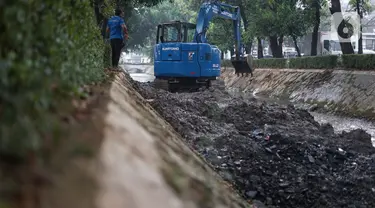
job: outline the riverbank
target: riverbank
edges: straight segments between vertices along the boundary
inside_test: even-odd
[[[138,83],[138,89],[142,96],[150,100],[151,105],[182,135],[185,142],[193,149],[199,152],[215,169],[223,178],[233,185],[244,198],[251,200],[259,200],[271,207],[311,207],[317,205],[321,207],[347,207],[354,206],[371,207],[375,206],[375,202],[372,198],[373,192],[372,187],[373,182],[375,150],[371,143],[371,136],[360,130],[355,130],[347,133],[335,134],[331,124],[320,124],[305,110],[295,108],[291,105],[283,105],[265,102],[254,98],[246,99],[240,96],[233,96],[224,90],[217,89],[193,93],[170,93],[152,88],[152,83]]]
[[[323,107],[316,105],[307,103],[295,102],[290,100],[289,96],[275,96],[269,97],[266,92],[261,93],[256,90],[251,89],[251,86],[245,84],[249,83],[245,81],[240,77],[235,77],[227,71],[223,75],[225,76],[222,80],[228,79],[228,72],[233,81],[225,83],[233,86],[227,86],[227,91],[234,95],[241,95],[242,97],[249,98],[254,97],[258,99],[264,100],[268,102],[275,102],[281,104],[290,104],[294,105],[298,108],[306,109],[313,115],[315,120],[321,124],[328,123],[332,124],[336,133],[340,133],[343,131],[349,131],[360,128],[364,130],[371,135],[373,140],[373,144],[375,145],[375,122],[365,118],[354,118],[349,114],[334,112],[332,110],[328,110]],[[141,82],[151,82],[154,80],[153,71],[153,67],[149,65],[141,65],[130,64],[126,65],[123,65],[123,67],[130,75],[134,80]],[[235,85],[239,86],[241,87],[232,87]],[[239,83],[234,82],[237,80]],[[301,72],[301,70],[296,70]]]
[[[299,109],[287,104],[283,105],[263,101],[250,96],[246,98],[236,93],[232,96],[219,88],[215,90],[195,93],[181,93],[175,94],[153,89],[151,83],[137,83],[137,89],[145,98],[149,99],[152,106],[182,135],[185,142],[193,149],[199,152],[208,162],[214,166],[216,171],[239,191],[244,198],[252,200],[260,200],[272,207],[307,207],[317,203],[324,207],[331,207],[356,205],[361,202],[364,207],[371,207],[374,202],[369,197],[372,193],[372,187],[363,187],[349,188],[348,184],[359,184],[359,178],[371,179],[374,152],[369,135],[360,130],[356,130],[348,133],[335,133],[332,126],[314,121],[314,117],[304,110]],[[144,76],[152,80],[152,74],[131,74],[135,79]],[[346,189],[343,199],[338,200],[336,194],[343,195],[342,189]],[[362,175],[358,177],[359,168]],[[359,192],[362,197],[356,198]]]

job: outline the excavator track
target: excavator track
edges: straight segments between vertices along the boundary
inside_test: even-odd
[[[216,89],[223,90],[225,89],[224,81],[219,79],[217,80],[211,80],[210,79],[208,83],[201,83],[194,86],[188,85],[184,85],[183,83],[179,84],[175,84],[171,83],[167,80],[156,78],[153,83],[153,87],[157,89],[159,89],[167,91],[174,93],[175,92],[195,92],[208,90],[212,90]]]
[[[171,92],[194,92],[203,91],[209,89],[216,88],[217,84],[215,84],[212,87],[212,83],[217,83],[217,80],[210,80],[206,83],[201,83],[191,84],[191,82],[188,83],[183,81],[179,83],[171,83],[167,80],[156,78],[154,79],[153,86],[154,88],[163,90]]]
[[[214,89],[225,90],[225,85],[224,81],[220,79],[215,79],[217,80],[212,80],[210,85],[209,88],[210,89]]]
[[[154,88],[159,89],[166,90],[164,91],[169,91],[170,89],[169,90],[169,85],[168,80],[164,80],[157,78],[156,77],[153,83]]]

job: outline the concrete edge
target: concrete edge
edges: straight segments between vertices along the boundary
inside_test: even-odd
[[[253,70],[255,71],[259,70],[260,71],[268,71],[287,72],[313,72],[320,73],[326,71],[339,74],[343,73],[346,74],[368,74],[375,75],[375,71],[365,70],[355,70],[337,69],[297,69],[285,68],[281,69],[263,68],[257,68]],[[222,67],[221,71],[222,69],[223,71],[227,70],[234,70],[234,68],[232,67]]]
[[[314,84],[310,85],[302,79],[294,86],[292,82],[301,74],[302,77],[305,72],[307,78],[312,77],[311,83],[321,81],[316,79],[314,74],[335,75],[344,75],[350,77],[360,77],[371,76],[375,77],[375,71],[363,71],[357,70],[351,71],[347,70],[325,69],[256,69],[255,72],[255,77],[248,76],[234,75],[234,68],[223,68],[221,79],[226,80],[231,87],[241,90],[255,88],[262,88],[262,86],[273,86],[273,88],[268,87],[266,91],[264,89],[259,92],[263,95],[272,95],[271,97],[284,99],[286,98],[294,102],[307,104],[316,106],[322,113],[332,113],[341,116],[346,116],[369,120],[375,120],[375,110],[368,105],[365,105],[359,97],[353,97],[353,102],[358,103],[352,105],[347,103],[337,102],[326,98],[326,96],[321,96],[322,98],[313,99],[304,97],[304,92],[301,91],[300,87],[305,86],[308,87],[311,93],[320,93],[324,91],[320,85],[318,86]],[[366,95],[366,100],[371,99],[369,96],[374,96],[374,94],[368,95],[356,86],[347,85],[342,90],[348,93],[342,94],[343,100],[345,96],[351,96],[351,93],[356,93],[362,97]],[[279,77],[284,73],[289,73],[290,80],[287,83],[282,80],[275,80],[274,76]],[[263,82],[256,77],[264,78],[268,79]],[[340,83],[336,84],[332,83],[330,84],[336,86],[342,85]],[[345,79],[344,77],[343,82],[347,82],[350,81]],[[371,92],[372,88],[369,88],[368,94]],[[298,94],[299,98],[294,97]],[[279,94],[281,90],[283,94]],[[257,70],[259,75],[256,75]],[[298,85],[303,84],[302,86]]]

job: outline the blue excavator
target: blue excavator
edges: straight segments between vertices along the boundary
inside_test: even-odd
[[[210,88],[213,81],[220,77],[221,69],[221,52],[218,47],[208,43],[206,35],[211,20],[216,16],[234,21],[233,25],[235,41],[235,54],[231,59],[236,74],[244,74],[252,73],[252,69],[247,61],[247,56],[244,52],[244,48],[241,42],[241,20],[240,9],[238,6],[234,6],[216,1],[202,3],[197,19],[196,24],[178,21],[174,21],[157,25],[157,31],[156,44],[154,47],[154,86],[171,92],[183,90],[196,91],[202,88]]]

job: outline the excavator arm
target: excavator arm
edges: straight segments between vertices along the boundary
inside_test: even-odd
[[[195,24],[185,23],[178,21],[174,21],[169,23],[165,23],[158,26],[156,43],[158,44],[154,47],[154,72],[155,76],[158,81],[167,82],[165,86],[170,90],[173,89],[189,87],[194,88],[201,85],[206,86],[210,86],[211,81],[216,79],[220,76],[221,70],[221,61],[220,59],[221,53],[217,46],[208,43],[206,35],[211,20],[215,17],[223,18],[233,22],[233,29],[235,41],[235,49],[236,55],[231,60],[236,74],[252,74],[252,70],[247,62],[247,58],[244,53],[243,47],[241,41],[241,16],[239,7],[213,1],[204,3],[201,6],[198,15],[197,20]],[[194,31],[193,41],[187,39],[188,31]]]
[[[206,33],[209,27],[210,21],[216,16],[221,18],[228,19],[233,21],[233,29],[235,40],[235,45],[236,59],[237,61],[244,57],[243,51],[243,47],[241,41],[241,32],[240,34],[241,26],[241,20],[240,9],[238,6],[234,6],[227,4],[215,1],[213,2],[207,2],[202,4],[197,18],[196,27],[196,33],[195,31],[194,41],[198,43],[207,43]]]

